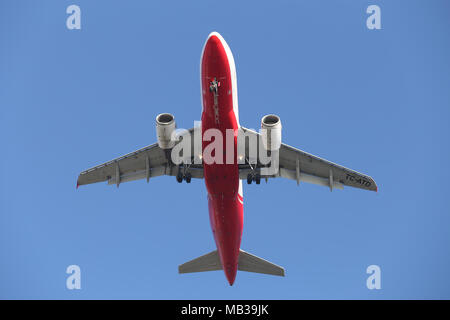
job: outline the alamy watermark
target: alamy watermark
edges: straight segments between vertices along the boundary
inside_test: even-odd
[[[193,135],[189,130],[183,129],[177,129],[172,132],[170,139],[174,144],[170,154],[172,163],[176,165],[204,164],[208,165],[217,164],[247,164],[253,167],[258,167],[262,175],[277,175],[279,166],[279,149],[281,145],[281,137],[277,139],[278,131],[261,128],[258,134],[255,130],[241,129],[226,129],[224,132],[216,128],[211,128],[201,131],[201,122],[196,121],[194,126]]]
[[[67,267],[66,272],[66,273],[70,275],[66,280],[66,288],[70,290],[74,290],[75,289],[80,290],[81,288],[81,270],[79,266],[77,265],[71,265]]]
[[[368,14],[372,14],[367,18],[366,23],[366,25],[369,30],[374,30],[374,29],[378,30],[381,29],[381,10],[379,6],[377,5],[370,5],[369,7],[368,5],[366,12]]]
[[[71,15],[66,19],[66,25],[69,30],[77,29],[81,29],[81,10],[79,6],[77,5],[71,5],[67,7],[66,12],[66,13]]]
[[[366,285],[369,290],[374,290],[372,289],[380,290],[381,288],[381,268],[377,265],[371,265],[367,267],[366,272],[366,273],[371,275],[366,279]]]

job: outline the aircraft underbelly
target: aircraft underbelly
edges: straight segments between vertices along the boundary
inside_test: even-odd
[[[211,226],[223,268],[228,280],[232,285],[236,275],[243,225],[243,205],[238,197],[239,181],[239,172],[236,160],[238,123],[233,108],[231,70],[225,49],[217,37],[211,37],[205,46],[201,62],[201,78],[203,107],[202,120],[202,142],[205,182],[208,193],[208,203]],[[206,147],[215,141],[214,130],[221,133],[223,139],[222,148],[222,155],[216,150],[209,152]],[[211,129],[209,133],[213,136],[210,141],[205,141],[205,132]],[[232,161],[227,161],[227,150],[233,152]],[[231,138],[229,144],[233,147],[227,148],[226,137]],[[215,159],[214,163],[205,159],[208,155]],[[212,83],[216,85],[216,91],[211,89]],[[227,129],[233,133],[227,134]]]

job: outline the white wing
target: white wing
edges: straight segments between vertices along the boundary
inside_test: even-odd
[[[321,185],[333,188],[341,189],[345,186],[348,186],[373,191],[377,191],[377,186],[374,180],[370,177],[366,175],[344,167],[329,161],[305,152],[285,144],[282,144],[279,151],[279,169],[276,175],[261,175],[262,178],[269,178],[282,177],[294,180],[298,183],[302,181]],[[249,165],[240,165],[240,178],[245,179],[252,170]],[[259,140],[261,138],[260,133],[241,127],[245,134],[250,135],[255,134]],[[246,156],[249,154],[248,145],[246,145]]]
[[[164,175],[176,176],[180,167],[173,164],[170,158],[170,153],[166,152],[155,143],[151,145],[91,168],[80,173],[77,182],[77,186],[106,181],[110,184],[119,184],[125,182],[142,179],[149,179],[153,177]],[[193,178],[203,178],[203,164],[190,164],[187,169]],[[191,138],[191,153],[193,156],[194,143],[194,139]],[[188,131],[193,137],[193,128]]]

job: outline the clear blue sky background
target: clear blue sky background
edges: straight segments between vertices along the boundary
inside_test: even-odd
[[[0,298],[30,298],[91,299],[95,298],[234,299],[349,299],[450,298],[449,122],[450,116],[450,3],[446,1],[121,1],[56,0],[52,1],[0,1],[0,122],[1,126],[0,219]],[[284,125],[283,138],[286,143],[374,177],[380,189],[377,193],[348,188],[330,193],[329,189],[281,179],[244,187],[244,232],[241,248],[286,267],[286,278],[239,272],[234,287],[229,286],[222,272],[178,275],[177,265],[215,249],[209,223],[205,186],[202,180],[178,184],[173,176],[122,184],[119,189],[104,183],[74,189],[79,171],[155,142],[154,117],[163,111],[175,114],[179,127],[189,128],[200,118],[199,62],[202,45],[211,31],[219,31],[230,45],[236,61],[241,125],[258,129],[260,118],[269,112],[280,115]],[[66,7],[72,3],[82,7],[82,30],[66,29]],[[366,267],[374,263],[382,267],[382,290],[366,289]],[[378,3],[382,12],[382,31],[366,29],[366,7]],[[82,290],[66,290],[66,267],[72,264],[81,266]]]

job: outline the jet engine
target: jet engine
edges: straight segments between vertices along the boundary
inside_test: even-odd
[[[269,151],[275,150],[279,149],[281,145],[282,135],[282,127],[280,118],[277,115],[271,114],[264,116],[261,120],[262,136],[262,140],[264,148]]]
[[[174,147],[175,141],[171,139],[172,134],[175,130],[176,126],[175,120],[173,115],[169,113],[161,113],[156,118],[156,129],[158,144],[161,149],[170,149]]]

